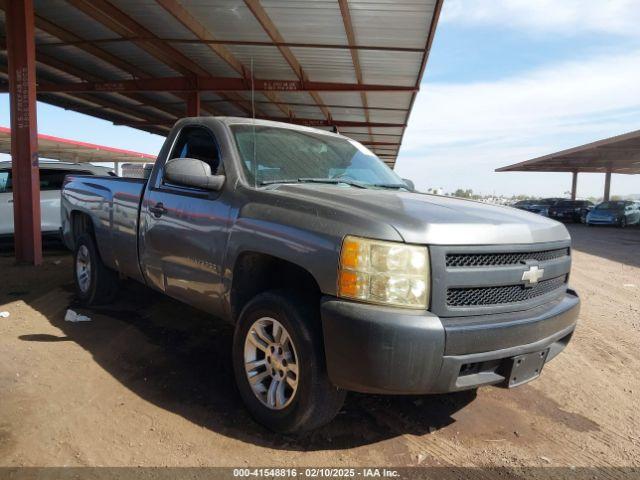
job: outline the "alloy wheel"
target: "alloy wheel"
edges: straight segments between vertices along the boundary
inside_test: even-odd
[[[254,322],[245,337],[244,354],[245,372],[254,395],[260,400],[262,404],[273,410],[281,410],[288,406],[293,400],[297,392],[299,375],[298,358],[295,347],[290,335],[281,323],[271,317],[262,317]]]
[[[91,264],[89,250],[85,245],[81,245],[78,250],[76,257],[76,275],[79,287],[82,292],[86,293],[90,287],[91,275]]]

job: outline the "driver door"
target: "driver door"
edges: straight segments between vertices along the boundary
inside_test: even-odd
[[[150,285],[181,301],[215,314],[222,306],[222,261],[225,249],[230,208],[225,199],[224,188],[218,192],[172,184],[164,179],[164,165],[147,190],[141,209],[141,264],[145,277]],[[224,174],[223,163],[215,136],[210,130],[204,127],[187,126],[181,130],[166,160],[185,158],[196,158],[210,164],[212,174]]]

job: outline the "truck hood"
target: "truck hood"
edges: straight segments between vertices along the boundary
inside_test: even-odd
[[[269,188],[272,192],[312,203],[338,211],[345,211],[375,221],[385,222],[395,228],[406,242],[420,244],[461,245],[522,244],[562,241],[571,239],[563,224],[522,210],[449,197],[393,190],[363,189],[337,185],[301,184],[280,184]]]

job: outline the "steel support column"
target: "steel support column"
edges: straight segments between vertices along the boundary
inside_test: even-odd
[[[197,117],[201,115],[200,112],[201,101],[200,100],[200,92],[191,92],[187,94],[187,100],[186,117]]]
[[[607,171],[605,175],[604,195],[603,200],[604,201],[609,201],[610,199],[610,193],[611,175],[611,171]]]
[[[34,13],[32,0],[12,0],[7,2],[6,17],[8,64],[11,128],[12,179],[14,206],[14,238],[16,261],[38,265],[42,263],[41,221],[36,109],[36,81],[35,58]]]
[[[571,195],[571,199],[576,201],[577,189],[578,172],[574,171],[572,174],[572,180]]]

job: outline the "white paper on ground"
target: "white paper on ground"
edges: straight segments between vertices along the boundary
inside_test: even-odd
[[[65,321],[72,322],[80,322],[91,321],[91,318],[87,316],[79,314],[76,312],[70,309],[69,308],[66,312],[65,317]]]

